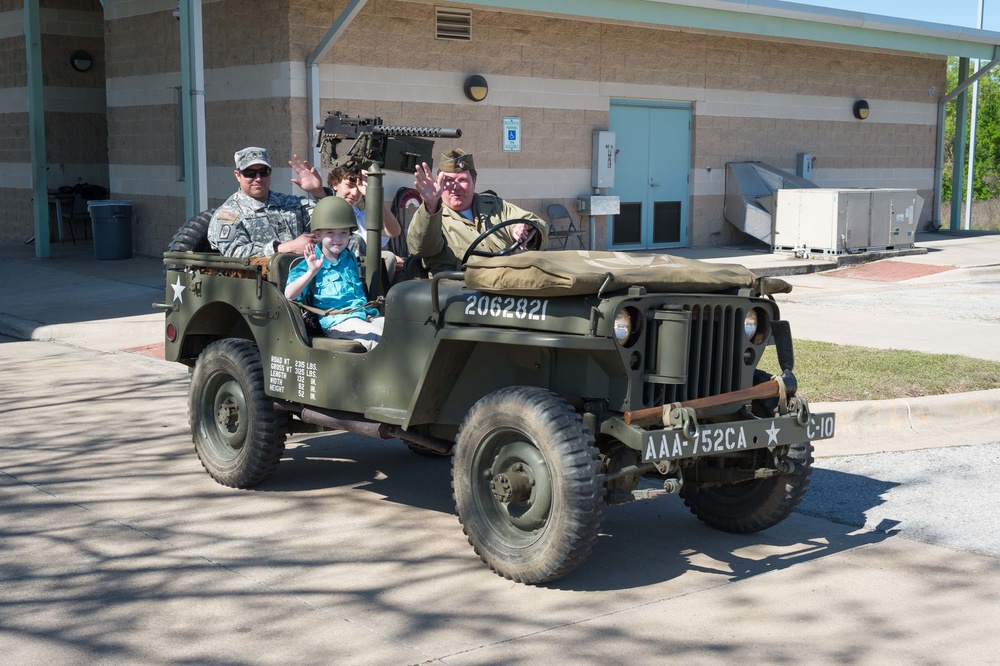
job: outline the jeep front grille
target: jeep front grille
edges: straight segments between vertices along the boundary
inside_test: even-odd
[[[685,383],[668,383],[643,381],[643,401],[646,406],[654,406],[710,396],[741,389],[742,362],[744,342],[743,327],[745,309],[731,304],[709,303],[684,303],[682,309],[690,313],[690,334],[687,353],[687,374]],[[658,350],[659,338],[659,327],[664,323],[650,316],[647,321],[646,350],[646,377],[655,374],[653,365],[659,353],[670,353],[674,350]]]

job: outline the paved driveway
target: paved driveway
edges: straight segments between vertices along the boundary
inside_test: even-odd
[[[751,536],[725,535],[702,526],[675,497],[610,509],[597,549],[580,570],[546,587],[527,587],[499,578],[477,561],[452,512],[447,461],[420,458],[397,442],[376,442],[340,433],[297,438],[271,480],[252,492],[219,487],[201,470],[187,433],[185,369],[132,354],[98,352],[48,342],[0,342],[0,413],[0,653],[5,663],[396,664],[684,663],[986,663],[1000,647],[995,628],[1000,569],[997,559],[796,513],[775,529]]]

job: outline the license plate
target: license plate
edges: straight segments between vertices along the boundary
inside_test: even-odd
[[[681,431],[673,429],[647,432],[643,448],[643,462],[676,459],[708,455],[721,455],[743,451],[831,438],[834,436],[835,415],[831,413],[812,414],[806,426],[801,425],[795,416],[704,425],[689,439],[684,437]]]

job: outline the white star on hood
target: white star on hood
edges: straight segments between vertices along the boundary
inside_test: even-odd
[[[183,304],[183,299],[182,294],[186,287],[181,284],[180,276],[178,274],[177,278],[176,283],[170,285],[174,292],[173,301],[180,301],[181,304]]]

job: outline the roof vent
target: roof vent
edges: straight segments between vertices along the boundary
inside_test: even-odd
[[[463,9],[436,7],[435,12],[436,38],[441,39],[471,41],[471,10]]]

